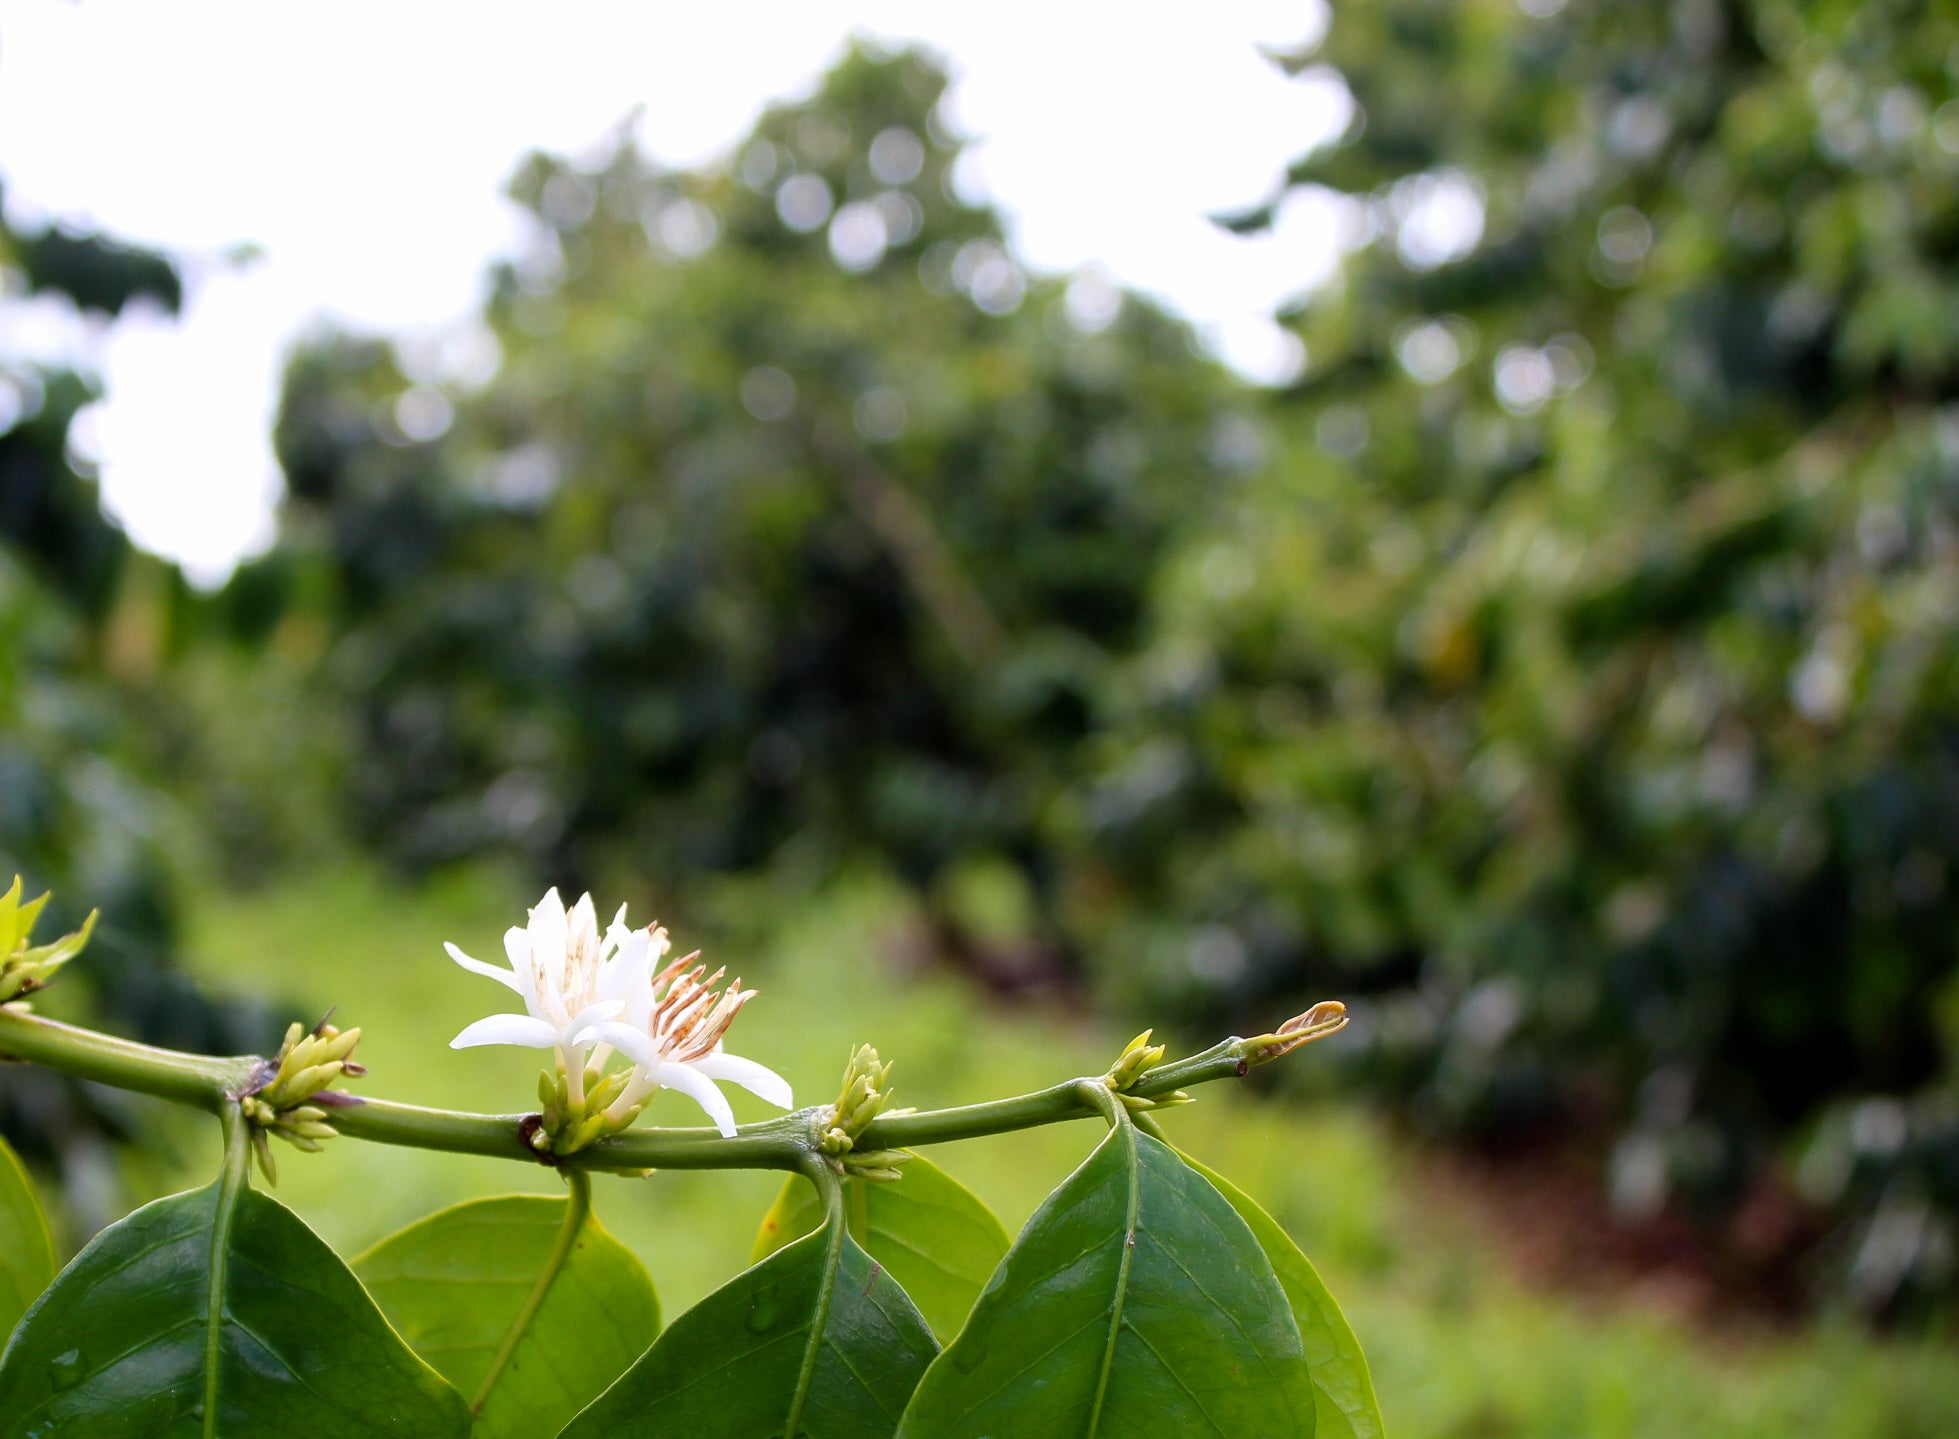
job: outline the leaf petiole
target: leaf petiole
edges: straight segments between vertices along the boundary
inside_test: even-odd
[[[590,1176],[580,1169],[568,1169],[565,1176],[570,1190],[565,1216],[553,1248],[523,1304],[503,1338],[470,1402],[471,1414],[480,1416],[494,1389],[506,1370],[518,1346],[533,1324],[552,1287],[562,1272],[589,1218],[591,1210]]]

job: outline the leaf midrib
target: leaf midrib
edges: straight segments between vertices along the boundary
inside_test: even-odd
[[[784,1434],[790,1436],[797,1434],[820,1353],[834,1292],[836,1275],[848,1235],[848,1226],[841,1203],[839,1202],[826,1213],[825,1245],[816,1304],[797,1381],[785,1419]]]
[[[1125,1208],[1125,1221],[1107,1338],[1089,1418],[1085,1439],[1096,1439],[1122,1322],[1122,1316],[1134,1251],[1139,1212],[1140,1188],[1140,1159],[1134,1126],[1129,1122],[1126,1112],[1118,1107],[1110,1138],[1121,1136],[1128,1184]]]
[[[207,1297],[202,1433],[205,1439],[216,1439],[230,1239],[247,1173],[247,1125],[243,1114],[235,1107],[227,1108],[224,1118],[226,1153],[216,1195],[209,1263],[210,1276]]]
[[[548,1296],[565,1267],[590,1216],[590,1179],[582,1170],[570,1170],[567,1175],[570,1191],[561,1225],[540,1272],[493,1354],[487,1369],[470,1401],[471,1415],[480,1419],[498,1383],[507,1371],[521,1342],[529,1333]]]

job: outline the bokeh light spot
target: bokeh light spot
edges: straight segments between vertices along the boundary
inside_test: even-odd
[[[908,408],[902,396],[889,387],[876,387],[864,393],[854,408],[854,423],[861,436],[872,442],[887,443],[896,439],[904,432],[908,419]]]
[[[741,380],[740,395],[743,406],[757,419],[766,422],[777,422],[787,418],[795,409],[796,389],[793,379],[781,369],[773,366],[762,366],[749,371]]]
[[[832,256],[840,267],[850,272],[861,272],[873,268],[883,259],[888,243],[888,234],[882,211],[873,202],[853,202],[839,210],[830,225],[828,239]]]
[[[876,136],[870,148],[869,161],[873,173],[880,182],[888,186],[908,184],[921,173],[925,157],[923,141],[907,127],[898,126],[885,129]]]
[[[791,176],[777,190],[775,199],[778,216],[787,227],[799,233],[810,233],[821,227],[831,215],[833,200],[828,184],[819,176],[804,173]]]

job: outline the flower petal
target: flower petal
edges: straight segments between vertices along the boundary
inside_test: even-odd
[[[581,896],[567,914],[567,952],[581,954],[597,949],[600,942],[594,902],[589,892]]]
[[[794,1108],[793,1094],[789,1084],[773,1071],[755,1061],[716,1051],[693,1062],[692,1067],[707,1079],[736,1083],[769,1103],[785,1109]]]
[[[661,1059],[656,1045],[646,1031],[629,1023],[607,1020],[589,1026],[574,1036],[574,1044],[607,1043],[649,1072],[657,1072],[661,1067]]]
[[[523,988],[514,972],[473,958],[452,943],[445,942],[444,948],[451,959],[466,970],[495,980],[519,994],[523,994]]]
[[[725,1098],[710,1079],[698,1072],[694,1065],[670,1062],[661,1065],[657,1078],[662,1087],[676,1090],[695,1100],[707,1113],[723,1137],[733,1137],[736,1130],[732,1109]]]
[[[568,921],[565,908],[557,890],[553,886],[529,913],[528,933],[536,972],[551,992],[555,992],[563,986],[568,927]]]
[[[542,1048],[555,1047],[559,1041],[559,1030],[546,1022],[529,1015],[499,1014],[478,1021],[468,1026],[450,1042],[453,1049],[502,1044]]]
[[[523,928],[513,927],[506,931],[504,938],[505,951],[516,979],[518,992],[524,997],[527,1009],[534,1015],[541,1016],[536,988],[536,969],[529,931]]]
[[[626,923],[627,906],[622,904],[606,931],[601,952],[603,956],[607,951],[617,951],[634,931]]]
[[[596,1026],[602,1021],[615,1019],[625,1007],[620,1000],[602,1000],[586,1006],[572,1016],[562,1030],[570,1043],[580,1043],[574,1036]]]

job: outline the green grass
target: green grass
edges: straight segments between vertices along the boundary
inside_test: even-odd
[[[1884,1343],[1844,1330],[1708,1337],[1654,1312],[1525,1291],[1469,1231],[1433,1220],[1450,1196],[1413,1184],[1400,1152],[1360,1110],[1257,1104],[1219,1084],[1164,1120],[1173,1137],[1264,1201],[1318,1262],[1369,1352],[1391,1433],[1402,1439],[1687,1439],[1691,1436],[1828,1436],[1833,1439],[1922,1439],[1959,1434],[1959,1356],[1936,1342]],[[337,1004],[339,1023],[362,1025],[367,1093],[431,1104],[507,1112],[532,1104],[539,1054],[514,1050],[449,1051],[446,1041],[467,1022],[503,1007],[507,992],[448,963],[439,946],[446,938],[485,958],[500,954],[500,934],[533,898],[478,872],[406,894],[350,870],[247,898],[209,896],[196,914],[194,945],[213,984],[286,994],[309,1016]],[[849,1046],[867,1039],[895,1062],[899,1102],[925,1106],[996,1097],[1105,1067],[1127,1036],[1086,1022],[991,1010],[949,977],[898,978],[886,957],[894,908],[868,885],[811,905],[771,930],[747,923],[708,949],[761,991],[732,1032],[730,1048],[778,1067],[805,1104],[831,1099]],[[544,1169],[339,1141],[315,1157],[280,1148],[280,1196],[347,1255],[435,1208],[475,1195],[553,1191]],[[767,1174],[672,1174],[599,1181],[595,1201],[604,1224],[648,1263],[671,1317],[745,1265],[754,1228],[781,1181]],[[933,1153],[1017,1227],[1095,1142],[1095,1128],[1083,1123],[947,1146]],[[178,1166],[148,1184],[199,1182],[215,1163],[215,1137],[186,1121]],[[657,1123],[701,1123],[687,1100],[663,1094],[651,1114]],[[735,1092],[738,1116],[761,1118],[768,1108]]]

